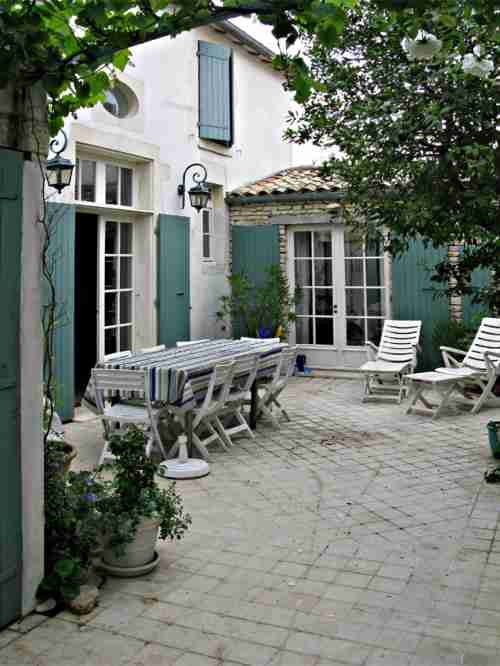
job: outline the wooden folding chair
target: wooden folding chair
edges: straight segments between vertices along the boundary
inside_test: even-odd
[[[228,449],[226,443],[221,437],[212,424],[213,419],[223,410],[232,384],[235,361],[219,362],[213,367],[205,394],[201,403],[192,409],[192,444],[206,461],[210,459],[208,445],[215,441],[219,441],[224,449]],[[181,407],[172,407],[171,412],[179,416],[181,421],[185,421],[186,410]],[[180,443],[179,439],[171,448],[168,453],[168,458],[174,457],[178,452]]]
[[[233,445],[231,437],[243,432],[253,439],[254,435],[247,422],[242,412],[243,405],[250,391],[256,376],[259,362],[259,354],[254,354],[250,353],[239,356],[235,359],[235,365],[232,385],[229,393],[226,399],[225,407],[216,414],[213,418],[214,425],[221,438],[228,447]],[[232,426],[225,426],[224,422],[230,419],[236,419],[237,424]]]
[[[257,408],[257,413],[262,413],[270,419],[276,427],[280,427],[279,421],[272,411],[275,406],[286,420],[290,420],[289,415],[279,401],[278,398],[288,383],[295,370],[298,351],[297,347],[289,347],[282,350],[280,355],[280,359],[270,382],[263,386],[260,393]]]
[[[144,348],[139,351],[144,354],[147,353],[151,353],[163,351],[167,348],[166,347],[163,343],[162,345],[152,346],[154,347]]]
[[[105,443],[99,459],[100,466],[106,458],[114,459],[109,447],[109,438],[125,431],[130,424],[136,425],[144,430],[148,438],[146,450],[147,456],[151,453],[153,444],[157,444],[164,459],[166,456],[158,430],[158,418],[161,410],[153,408],[150,398],[148,375],[147,371],[119,369],[107,369],[93,368],[92,375],[95,389],[96,403],[103,424]],[[105,393],[130,394],[138,394],[144,397],[144,406],[132,405],[126,402],[118,402],[112,405],[106,404]]]

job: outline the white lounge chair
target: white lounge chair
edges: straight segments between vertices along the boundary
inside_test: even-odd
[[[158,421],[161,410],[153,408],[150,399],[146,370],[104,369],[94,368],[91,373],[95,389],[96,403],[103,423],[105,442],[98,464],[100,465],[108,458],[113,459],[113,455],[109,449],[108,438],[119,433],[132,423],[144,429],[148,437],[146,452],[149,455],[155,442],[165,459],[166,456],[158,430]],[[119,402],[111,406],[105,402],[105,392],[137,392],[144,396],[144,406],[131,405],[126,402]]]
[[[383,396],[390,399],[395,399],[399,405],[406,392],[406,387],[404,383],[404,374],[411,372],[415,369],[417,362],[417,353],[422,321],[402,320],[385,320],[379,347],[368,341],[366,343],[368,361],[359,369],[365,380],[363,401],[376,400]]]
[[[457,379],[455,388],[470,400],[471,396],[467,389],[472,386],[480,387],[481,391],[470,412],[477,413],[488,399],[493,399],[500,405],[500,399],[491,392],[500,374],[500,318],[483,318],[477,333],[468,351],[464,351],[444,346],[440,348],[445,366],[435,370],[439,373],[444,373]],[[454,356],[463,357],[461,361]]]
[[[181,341],[177,341],[176,344],[177,347],[187,347],[192,345],[196,345],[201,343],[210,342],[210,339],[198,339],[200,340]]]

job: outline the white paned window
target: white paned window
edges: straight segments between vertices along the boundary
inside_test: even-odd
[[[104,233],[104,355],[132,349],[134,319],[133,314],[133,224],[125,222],[106,221]]]
[[[365,240],[361,238],[352,231],[346,230],[344,242],[345,252],[345,290],[346,312],[346,342],[348,346],[363,346],[367,340],[379,344],[384,319],[386,315],[385,306],[386,299],[384,273],[384,250],[382,237]]]
[[[213,260],[213,209],[204,209],[202,212],[201,226],[202,224],[202,256],[203,260],[207,261]]]
[[[127,206],[132,206],[133,202],[132,192],[133,186],[133,173],[132,169],[118,166],[113,164],[106,164],[105,173],[105,200],[106,204]]]
[[[96,201],[96,161],[83,159],[76,159],[75,178],[75,200],[94,202]]]
[[[335,263],[332,241],[332,233],[328,230],[298,231],[294,233],[294,254],[295,286],[300,288],[302,296],[301,301],[296,308],[296,343],[301,344],[334,345],[334,317],[337,313],[335,274]]]

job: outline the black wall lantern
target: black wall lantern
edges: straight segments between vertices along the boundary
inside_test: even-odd
[[[197,212],[207,207],[207,205],[211,198],[211,193],[206,184],[207,174],[206,168],[201,163],[194,163],[185,168],[183,175],[182,184],[178,185],[178,193],[182,198],[182,208],[185,208],[186,176],[188,170],[194,167],[202,169],[202,173],[195,171],[192,176],[192,178],[196,185],[189,189],[188,193],[191,206],[197,210]]]
[[[59,130],[63,137],[62,141],[56,137],[50,143],[49,147],[50,151],[54,153],[55,157],[46,162],[46,177],[49,186],[54,188],[60,193],[66,187],[70,185],[73,171],[75,166],[69,159],[63,158],[59,155],[66,149],[68,141],[67,136],[64,130]]]

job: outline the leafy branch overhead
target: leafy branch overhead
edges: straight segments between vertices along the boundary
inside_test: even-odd
[[[485,76],[484,68],[474,71],[464,65],[464,58],[440,52],[430,58],[410,59],[401,44],[408,44],[408,27],[391,22],[394,14],[380,12],[380,2],[367,1],[362,12],[353,12],[335,48],[326,48],[315,40],[309,42],[310,67],[321,87],[311,95],[301,112],[292,117],[289,135],[297,141],[312,141],[318,145],[336,149],[325,167],[325,173],[345,184],[347,210],[352,222],[368,221],[390,232],[390,249],[396,254],[404,250],[411,239],[420,238],[439,247],[461,242],[464,250],[457,261],[445,260],[436,267],[434,278],[454,294],[470,293],[471,274],[478,268],[500,273],[500,242],[498,234],[498,214],[500,199],[500,133],[498,123],[500,108],[500,87],[494,76]],[[500,60],[500,42],[498,30],[492,34],[470,14],[463,12],[450,18],[458,52],[473,53],[481,60],[484,51],[497,69]],[[500,295],[494,285],[478,296],[493,309],[500,309]],[[435,50],[436,40],[427,42]],[[442,31],[439,36],[443,38],[449,33]],[[481,37],[481,49],[476,48]]]
[[[364,4],[358,0],[184,0],[0,0],[0,89],[11,83],[22,89],[40,83],[48,94],[50,130],[54,134],[61,127],[64,117],[82,107],[94,105],[112,83],[116,71],[123,70],[130,60],[130,48],[163,37],[174,37],[190,29],[242,16],[256,15],[261,22],[272,26],[274,34],[288,47],[295,46],[300,32],[315,36],[327,47],[335,45],[352,16]],[[493,0],[476,0],[469,2],[457,0],[380,0],[375,6],[388,9],[389,23],[400,22],[411,34],[432,17],[442,31],[445,43],[452,46],[457,42],[456,17],[461,7],[474,8],[474,21],[482,32],[499,30],[499,18]],[[286,68],[299,101],[304,101],[315,86],[315,81],[299,51],[291,55],[285,50],[286,55],[276,57],[276,65]]]

